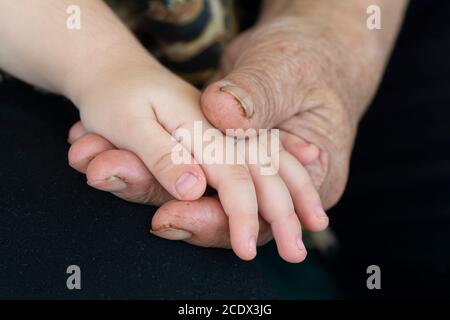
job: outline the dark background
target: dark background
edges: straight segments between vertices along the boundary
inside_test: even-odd
[[[331,212],[333,224],[343,248],[341,271],[350,278],[365,270],[358,267],[358,263],[362,265],[378,264],[384,273],[383,290],[377,294],[383,297],[450,297],[450,47],[450,26],[447,15],[450,11],[450,1],[428,1],[412,0],[405,24],[378,95],[361,125],[353,158],[350,183],[342,202]],[[355,293],[360,296],[368,291]]]
[[[68,146],[65,140],[70,126],[78,119],[75,110],[63,98],[43,94],[21,83],[9,82],[0,86],[0,298],[271,298],[276,295],[287,298],[363,298],[450,297],[450,46],[449,1],[430,1],[412,0],[404,27],[378,95],[362,123],[355,148],[348,188],[340,204],[330,212],[332,227],[340,241],[340,252],[324,257],[312,251],[306,264],[296,266],[285,264],[275,255],[273,244],[262,249],[257,263],[242,263],[229,251],[201,249],[148,236],[149,223],[153,208],[126,203],[110,195],[95,191],[85,185],[85,178],[71,169],[66,162]],[[71,292],[65,288],[65,268],[71,264],[81,265],[83,291]],[[366,267],[373,264],[380,265],[382,272],[382,290],[375,292],[366,289]]]
[[[450,298],[450,26],[447,15],[450,11],[450,1],[430,1],[412,0],[399,39],[378,94],[361,124],[354,151],[348,187],[340,203],[330,211],[331,227],[339,238],[340,250],[337,256],[321,257],[316,253],[310,254],[307,263],[297,266],[291,266],[276,260],[272,250],[267,249],[264,262],[283,296],[293,298],[333,298],[337,297],[370,298]],[[368,291],[366,285],[366,268],[371,265],[378,265],[381,269],[381,291]]]

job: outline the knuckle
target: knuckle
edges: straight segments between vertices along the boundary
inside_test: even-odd
[[[150,187],[150,189],[143,193],[141,197],[139,202],[145,204],[155,206],[160,206],[169,201],[174,199],[168,192],[163,189],[161,185],[155,183],[155,184]]]
[[[174,199],[162,186],[154,177],[155,176],[151,175],[150,176],[137,183],[125,194],[126,200],[137,203],[149,205],[154,206],[160,206],[169,201]]]
[[[252,183],[252,181],[250,173],[246,166],[235,166],[230,170],[229,174],[230,178],[234,181],[242,183]]]
[[[172,150],[169,149],[164,151],[160,154],[157,157],[153,162],[151,166],[151,171],[155,174],[162,174],[172,169],[173,169],[174,165],[175,165],[172,160]]]

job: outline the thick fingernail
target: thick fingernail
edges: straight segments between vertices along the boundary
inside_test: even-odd
[[[90,181],[86,182],[92,187],[103,190],[103,191],[112,192],[121,192],[123,191],[127,188],[127,184],[121,179],[115,176],[113,176],[103,180],[98,180]]]
[[[248,94],[244,90],[237,86],[231,85],[226,85],[222,87],[221,86],[220,90],[229,94],[233,96],[239,103],[241,107],[243,112],[243,116],[248,119],[252,118],[254,114],[254,105],[252,100]]]
[[[317,206],[319,207],[316,207],[315,211],[316,215],[319,219],[328,219],[328,216],[324,210],[321,206]]]
[[[177,241],[181,241],[186,240],[192,237],[192,233],[189,232],[184,230],[172,228],[167,228],[156,231],[151,230],[150,233],[156,236],[169,240]]]
[[[176,185],[176,189],[179,195],[184,196],[190,193],[193,187],[197,184],[198,180],[193,174],[189,173],[185,173],[177,180]]]

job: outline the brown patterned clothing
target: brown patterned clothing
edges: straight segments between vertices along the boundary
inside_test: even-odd
[[[163,64],[186,80],[196,85],[200,85],[206,82],[214,73],[217,67],[224,48],[231,41],[238,31],[235,6],[235,0],[105,0],[121,19],[135,34],[149,51]],[[0,82],[7,76],[0,71]]]
[[[238,31],[235,6],[234,0],[156,0],[144,1],[136,0],[132,1],[106,0],[112,8],[138,37],[154,56],[170,69],[188,81],[194,84],[201,84],[207,81],[214,73],[217,67],[224,48],[234,37]]]

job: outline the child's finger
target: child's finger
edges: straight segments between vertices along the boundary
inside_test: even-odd
[[[114,147],[109,141],[105,139],[100,136],[93,134],[86,134],[74,141],[69,150],[68,155],[68,160],[71,167],[82,173],[86,173],[88,167],[91,160],[101,153],[105,151],[114,149]]]
[[[282,150],[280,153],[280,164],[279,173],[284,182],[289,190],[293,200],[295,209],[303,226],[309,230],[315,232],[321,231],[327,228],[329,221],[328,217],[325,212],[321,203],[320,197],[307,171],[289,152]]]
[[[280,139],[284,149],[288,150],[301,164],[305,166],[311,163],[319,158],[320,152],[319,148],[317,146],[308,143],[304,140],[292,134],[282,131],[280,133]]]
[[[202,170],[192,157],[189,152],[181,145],[158,123],[152,119],[148,119],[143,121],[136,121],[133,128],[129,130],[129,135],[127,140],[131,150],[141,159],[153,175],[166,190],[174,197],[179,200],[189,201],[199,199],[204,193],[206,189],[206,179]],[[178,160],[182,160],[179,164],[173,155],[180,154],[182,157]]]
[[[218,129],[213,129],[201,114],[194,114],[197,120],[185,122],[179,129],[186,130],[193,138],[190,145],[186,143],[185,147],[192,151],[195,157],[201,164],[207,178],[208,184],[218,192],[218,196],[225,212],[229,219],[230,235],[230,241],[233,249],[238,257],[244,260],[250,260],[254,259],[257,253],[257,242],[259,226],[258,217],[258,210],[256,193],[250,172],[246,165],[240,165],[233,161],[226,165],[225,159],[216,155],[212,156],[210,160],[205,149],[208,144],[203,140],[205,131],[209,129],[215,130],[218,140],[225,144],[225,139],[232,139],[224,136]],[[202,144],[199,148],[195,146],[195,139],[200,139]],[[195,124],[201,124],[200,136],[196,131]],[[185,119],[192,117],[192,114],[186,114]],[[246,163],[243,158],[241,163]],[[235,146],[234,142],[229,144]]]
[[[295,212],[290,193],[280,176],[276,175],[261,175],[260,166],[256,165],[251,165],[251,170],[257,193],[259,211],[263,218],[270,224],[274,238],[275,238],[280,256],[285,260],[292,263],[298,263],[303,261],[306,257],[307,253],[304,245],[302,239],[301,225]]]
[[[207,176],[209,184],[217,190],[221,204],[229,218],[230,236],[232,248],[239,257],[244,260],[253,260],[258,252],[256,248],[259,229],[257,200],[254,185],[249,171],[246,166],[234,165],[210,165],[208,166],[203,166]]]
[[[72,144],[77,140],[87,133],[87,132],[81,122],[81,121],[76,122],[71,128],[69,132],[68,138],[68,142],[71,144]]]
[[[183,108],[163,107],[155,107],[155,115],[166,131],[174,135],[189,135],[192,141],[182,141],[185,148],[191,151],[195,158],[201,165],[205,173],[209,185],[216,189],[225,212],[229,218],[231,243],[234,250],[239,257],[245,260],[252,260],[256,255],[256,246],[259,226],[258,219],[258,210],[255,190],[249,170],[245,165],[239,165],[235,162],[226,164],[223,158],[214,157],[212,164],[207,162],[205,150],[208,144],[204,139],[206,130],[211,134],[214,129],[218,140],[225,142],[225,136],[218,130],[213,128],[204,116],[198,106],[200,96],[197,90],[184,91],[181,97],[178,91],[172,88],[170,92],[161,92],[160,94],[173,100],[167,106],[176,105],[182,101],[186,104]],[[199,143],[203,145],[199,147],[195,145]]]

